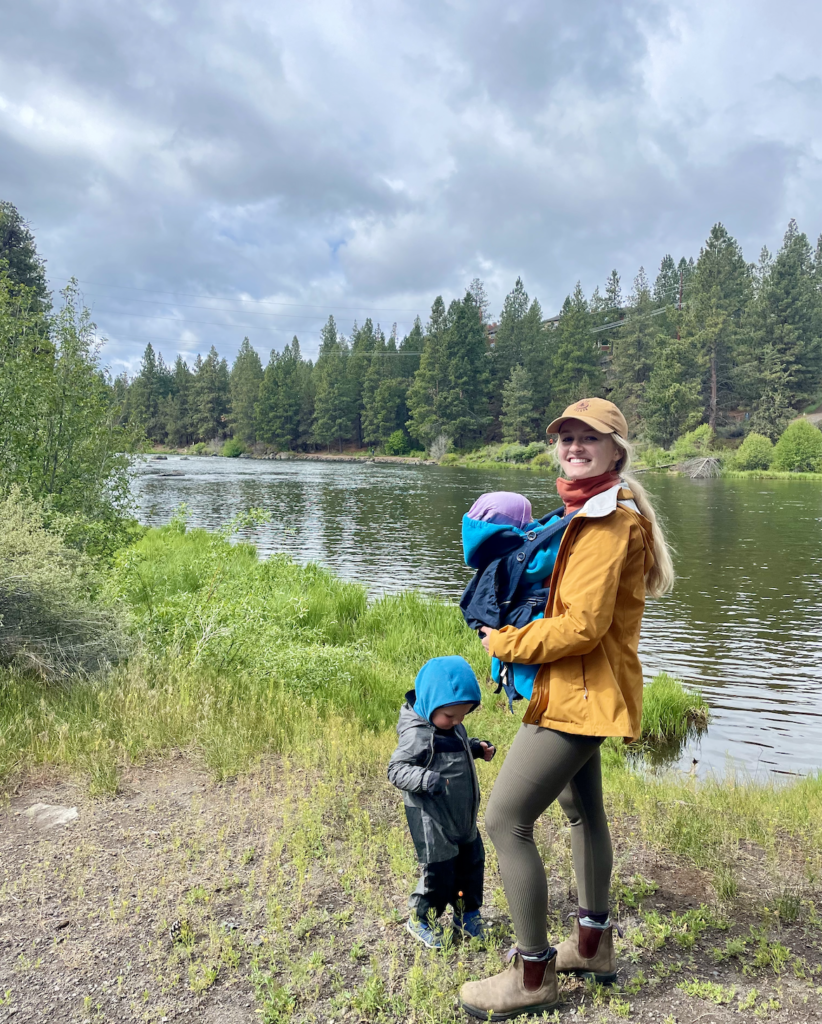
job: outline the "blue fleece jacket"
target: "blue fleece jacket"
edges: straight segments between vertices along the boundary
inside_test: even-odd
[[[541,520],[535,520],[523,529],[462,517],[462,536],[465,564],[478,571],[465,591],[460,605],[469,627],[476,628],[481,624],[496,628],[508,624],[520,627],[543,616],[548,594],[547,582],[552,574],[565,526],[554,530],[550,540],[541,547],[539,535],[562,521],[561,510]],[[539,666],[512,664],[507,679],[503,676],[501,662],[492,658],[492,676],[496,682],[502,681],[510,700],[519,696],[530,699]],[[528,557],[528,563],[516,578],[516,563]]]

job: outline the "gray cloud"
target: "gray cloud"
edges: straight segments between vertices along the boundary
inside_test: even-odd
[[[424,318],[436,293],[460,294],[472,276],[484,277],[495,310],[519,273],[550,313],[579,278],[588,292],[616,265],[627,284],[643,263],[652,276],[663,253],[696,255],[712,223],[721,218],[754,260],[762,243],[775,247],[790,215],[812,235],[822,230],[822,145],[817,124],[821,87],[815,51],[822,15],[810,0],[774,11],[762,0],[740,9],[729,0],[707,6],[692,0],[637,0],[633,3],[515,0],[503,6],[491,1],[315,0],[305,4],[164,0],[145,3],[34,0],[4,8],[0,58],[0,194],[31,220],[55,288],[76,275],[109,343],[107,357],[115,367],[134,366],[149,338],[169,357],[215,346],[230,357],[246,332],[263,355],[298,334],[308,354],[315,352],[319,327],[330,311],[344,330],[367,315],[406,330],[417,310]]]

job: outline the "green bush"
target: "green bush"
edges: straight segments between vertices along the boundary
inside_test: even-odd
[[[11,666],[50,679],[89,674],[119,660],[125,651],[125,636],[111,610],[93,600],[100,583],[96,566],[90,557],[67,544],[56,523],[48,531],[44,526],[44,513],[40,506],[13,490],[0,504],[0,665]]]
[[[656,445],[650,444],[638,453],[638,461],[650,468],[654,468],[672,461],[671,455],[664,449]]]
[[[709,424],[703,424],[677,439],[671,449],[671,455],[674,462],[681,462],[689,459],[711,454],[715,440],[713,432]]]
[[[204,442],[196,442],[191,449],[192,454],[199,456],[204,456],[210,454],[210,450],[208,444]]]
[[[408,454],[410,450],[410,443],[408,438],[404,431],[400,429],[392,433],[386,441],[384,445],[384,450],[387,455],[399,456],[403,456]]]
[[[245,446],[238,440],[234,438],[231,438],[226,440],[222,447],[221,452],[221,456],[232,458],[237,457],[245,452]]]
[[[774,447],[771,439],[759,433],[750,433],[745,439],[738,449],[729,459],[729,465],[731,469],[745,471],[769,468],[773,459]]]
[[[799,472],[822,472],[822,432],[807,420],[803,418],[790,424],[775,445],[771,468],[778,471]]]

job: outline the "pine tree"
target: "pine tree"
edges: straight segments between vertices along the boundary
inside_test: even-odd
[[[173,371],[173,384],[171,392],[165,400],[164,406],[161,410],[165,423],[169,443],[174,446],[185,446],[190,443],[193,433],[190,420],[189,401],[193,377],[186,362],[179,354],[176,359]]]
[[[225,359],[221,359],[213,345],[205,359],[198,355],[195,362],[193,379],[190,390],[190,410],[193,433],[199,440],[211,440],[220,437],[225,431],[228,410],[229,394],[228,368]]]
[[[319,355],[314,371],[315,389],[315,402],[313,436],[316,442],[330,448],[332,443],[337,443],[341,452],[343,443],[351,437],[356,415],[356,399],[347,370],[348,347],[344,340],[338,335],[334,319],[331,315],[322,331]]]
[[[441,397],[441,409],[444,431],[458,447],[473,443],[481,439],[490,420],[488,413],[488,398],[489,374],[485,328],[481,322],[475,298],[468,290],[462,302],[453,301],[450,313],[450,325],[444,336],[443,357],[445,365],[446,390]]]
[[[618,405],[632,425],[636,424],[643,406],[645,390],[651,374],[656,345],[657,329],[653,315],[654,309],[649,283],[642,267],[635,279],[630,302],[630,310],[625,325],[613,332],[612,351],[609,373],[612,390],[611,398]]]
[[[143,430],[150,440],[159,443],[166,439],[161,419],[160,411],[164,388],[163,375],[164,368],[160,358],[160,365],[150,342],[144,351],[139,372],[132,382],[130,392],[130,406],[132,421]]]
[[[449,327],[448,317],[442,297],[438,295],[432,306],[431,313],[425,334],[420,364],[409,389],[407,398],[409,417],[406,425],[409,433],[427,448],[443,430],[442,398],[447,388],[445,348],[445,340]]]
[[[551,334],[551,371],[552,399],[549,414],[558,414],[571,403],[581,398],[601,395],[603,380],[600,353],[595,334],[591,334],[591,327],[588,304],[578,281],[572,296],[568,296],[563,304],[559,325]]]
[[[371,367],[366,377],[363,399],[363,424],[364,442],[368,445],[383,445],[396,430],[401,429],[406,416],[405,397],[407,386],[405,381],[397,375],[396,323],[387,344],[381,336],[374,354]]]
[[[666,253],[661,262],[660,268],[653,286],[653,302],[657,306],[678,304],[680,287],[680,272],[677,268],[671,255]]]
[[[721,411],[736,406],[740,395],[739,375],[736,371],[740,355],[740,328],[741,316],[752,293],[751,275],[738,243],[719,222],[713,228],[701,252],[689,285],[688,306],[684,320],[683,333],[697,349],[704,369],[703,396],[707,421],[715,431]]]
[[[260,357],[250,344],[249,339],[245,336],[230,372],[230,405],[231,411],[230,420],[234,437],[246,444],[252,444],[256,439],[256,410],[263,373]]]
[[[349,378],[349,390],[355,417],[354,421],[355,441],[358,446],[363,446],[363,391],[367,374],[372,364],[372,355],[380,338],[384,347],[384,336],[379,326],[375,329],[371,319],[367,318],[361,328],[354,325],[351,337],[350,353],[348,357],[346,371]]]
[[[639,413],[645,437],[653,443],[668,448],[677,437],[699,425],[703,417],[702,373],[697,351],[690,341],[657,334],[653,365],[644,393]]]
[[[760,260],[759,283],[756,296],[746,319],[749,363],[747,369],[758,423],[770,419],[771,413],[766,407],[776,401],[783,408],[775,422],[785,415],[784,403],[795,407],[817,394],[822,377],[822,298],[815,279],[814,255],[807,237],[792,220],[788,226],[781,248],[773,260]]]
[[[260,440],[281,450],[291,450],[299,445],[301,430],[301,413],[304,387],[303,368],[298,338],[294,336],[290,345],[285,347],[281,353],[272,350],[260,387],[255,413],[255,433]]]
[[[7,265],[7,281],[11,287],[21,286],[27,290],[30,307],[37,312],[47,313],[51,307],[50,298],[46,283],[45,262],[38,254],[33,236],[27,223],[12,203],[0,200],[0,261],[5,261]]]
[[[535,435],[534,427],[535,417],[530,373],[522,366],[517,364],[512,370],[509,378],[503,387],[502,412],[502,436],[505,441],[522,443],[532,440]]]
[[[620,276],[615,268],[607,278],[604,296],[605,308],[616,317],[617,317],[622,310],[624,303],[621,290],[621,285]]]

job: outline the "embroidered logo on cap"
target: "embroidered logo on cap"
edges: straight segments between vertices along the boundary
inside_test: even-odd
[[[589,407],[589,403],[587,400],[583,400],[576,403],[575,409],[582,411],[586,411]]]

